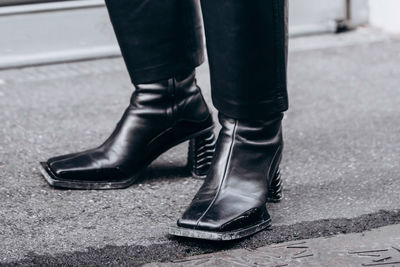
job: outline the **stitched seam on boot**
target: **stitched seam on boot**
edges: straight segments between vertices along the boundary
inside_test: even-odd
[[[219,195],[222,185],[226,178],[227,174],[228,166],[230,165],[232,154],[233,149],[236,137],[237,126],[238,122],[239,121],[235,120],[235,124],[234,126],[231,144],[229,149],[228,158],[228,159],[225,165],[223,177],[218,187],[217,192],[212,201],[200,218],[197,220],[196,227],[197,228],[200,222],[204,217],[213,205]]]

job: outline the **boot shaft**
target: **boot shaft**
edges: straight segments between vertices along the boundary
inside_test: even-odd
[[[164,113],[166,117],[167,121],[171,121],[175,122],[180,120],[197,122],[205,120],[209,117],[210,112],[195,79],[195,71],[188,74],[179,75],[163,80],[152,83],[142,84],[135,84],[136,89],[131,98],[130,102],[131,106],[145,113],[146,111],[160,113]]]

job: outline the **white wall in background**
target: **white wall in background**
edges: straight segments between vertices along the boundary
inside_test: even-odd
[[[369,20],[369,5],[368,1],[364,0],[351,0],[351,7],[350,5],[351,13],[351,18],[350,25],[356,27],[356,26],[368,24]]]
[[[370,24],[377,27],[381,28],[386,31],[400,34],[400,0],[369,0],[370,14]]]

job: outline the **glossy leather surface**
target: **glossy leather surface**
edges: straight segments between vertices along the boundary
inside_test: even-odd
[[[269,219],[269,215],[265,205],[267,200],[268,189],[272,179],[277,171],[280,163],[283,146],[281,123],[283,113],[263,121],[241,121],[229,118],[219,113],[219,119],[222,126],[217,142],[215,154],[211,168],[204,183],[179,221],[177,226],[195,229],[222,232],[251,226]]]
[[[101,146],[83,152],[56,157],[48,160],[47,164],[53,173],[60,179],[98,181],[112,181],[131,177],[146,166],[159,155],[171,147],[190,138],[194,134],[213,126],[212,118],[195,79],[195,72],[183,77],[177,77],[150,84],[142,84],[136,85],[136,89],[131,98],[130,104],[124,113],[122,118],[109,138]]]

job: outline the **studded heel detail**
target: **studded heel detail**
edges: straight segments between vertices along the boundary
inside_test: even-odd
[[[283,195],[282,188],[283,190],[282,183],[280,169],[278,169],[271,181],[270,188],[268,191],[267,202],[277,203],[281,201],[283,199]]]
[[[192,174],[196,178],[205,178],[210,168],[215,149],[215,139],[214,132],[210,131],[193,138],[189,141],[188,158],[188,166]]]

